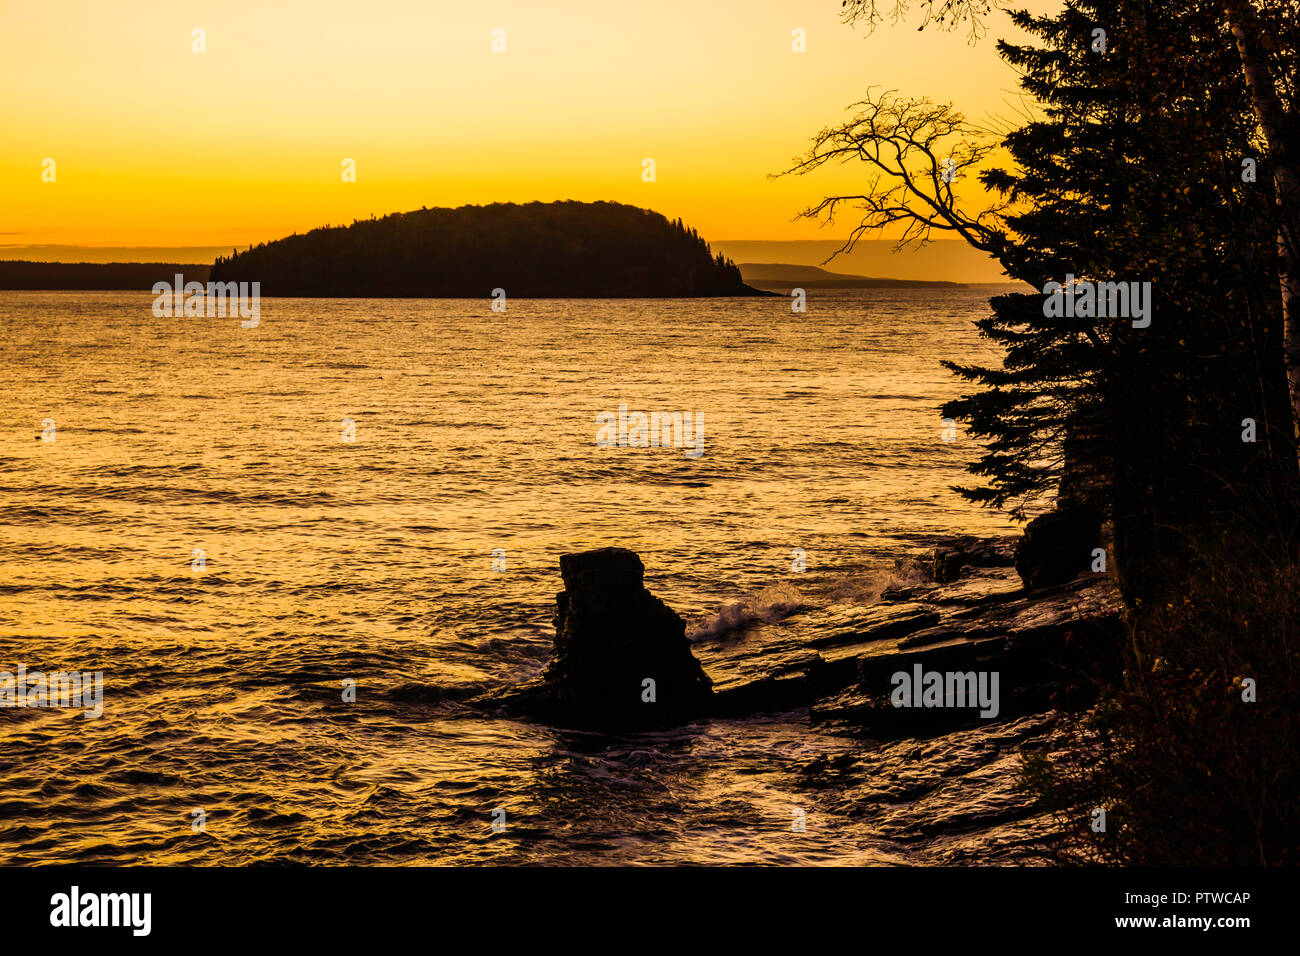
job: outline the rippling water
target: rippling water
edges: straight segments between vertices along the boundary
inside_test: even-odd
[[[977,805],[1008,787],[1009,769],[985,736],[952,735],[943,760],[969,768],[965,797],[935,798],[925,776],[942,772],[915,746],[884,748],[814,729],[800,712],[624,739],[597,738],[474,714],[458,703],[467,694],[536,673],[548,656],[560,554],[612,544],[641,553],[649,585],[702,635],[800,603],[870,600],[895,558],[932,532],[1000,533],[1011,525],[953,495],[973,446],[964,436],[943,443],[937,406],[962,388],[938,363],[992,357],[970,324],[984,314],[990,288],[814,293],[807,314],[791,314],[788,300],[513,300],[501,315],[485,300],[263,300],[260,327],[242,330],[238,319],[155,319],[149,294],[0,292],[0,670],[104,670],[104,716],[90,721],[63,709],[0,708],[0,862],[837,862],[922,861],[979,852],[967,827],[940,841],[926,837],[963,798]],[[596,414],[627,409],[702,414],[705,454],[694,460],[680,449],[597,447]],[[904,797],[829,793],[809,781],[823,761],[864,760],[903,787]],[[791,833],[791,807],[807,808],[808,832]],[[492,809],[506,809],[507,831],[492,834]],[[806,553],[807,572],[791,572],[794,549]],[[342,681],[356,681],[356,703],[342,701]]]

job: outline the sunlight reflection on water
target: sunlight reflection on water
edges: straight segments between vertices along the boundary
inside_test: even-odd
[[[882,290],[813,296],[806,315],[791,314],[786,299],[513,301],[502,316],[486,300],[263,300],[260,328],[243,331],[233,319],[154,319],[149,296],[126,293],[0,293],[3,405],[0,409],[0,667],[104,669],[106,715],[93,722],[55,711],[0,711],[4,760],[0,860],[242,863],[261,860],[384,862],[887,861],[907,855],[886,836],[810,805],[808,815],[836,838],[811,841],[789,831],[793,762],[862,745],[809,728],[801,718],[716,723],[654,740],[583,748],[555,730],[468,715],[456,702],[464,693],[533,674],[547,657],[560,554],[609,544],[637,549],[647,566],[647,586],[701,630],[738,602],[759,615],[779,601],[838,601],[865,589],[924,533],[1002,533],[1012,526],[951,493],[974,446],[963,436],[944,444],[937,406],[962,388],[937,362],[992,357],[970,324],[985,313],[988,289]],[[596,447],[597,413],[628,409],[698,412],[705,422],[706,453],[694,460],[680,449]],[[489,811],[505,806],[512,827],[493,837]],[[339,699],[342,680],[356,680],[356,704]],[[56,441],[37,441],[44,418],[56,422]],[[206,810],[207,832],[191,831],[193,808]],[[803,549],[808,571],[791,573],[793,549]],[[344,418],[356,421],[356,441],[342,440]],[[493,571],[493,549],[504,549],[505,571]]]

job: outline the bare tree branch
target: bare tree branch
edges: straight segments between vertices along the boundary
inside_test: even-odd
[[[919,0],[918,5],[922,14],[919,31],[932,23],[939,29],[952,30],[963,24],[967,24],[969,39],[973,43],[988,33],[984,20],[992,11],[1002,6],[1002,0]],[[864,23],[869,33],[886,18],[879,0],[842,0],[841,19],[848,24]],[[893,8],[887,15],[891,23],[896,25],[905,19],[911,7],[911,0],[894,0]]]
[[[847,107],[853,114],[849,122],[823,129],[815,136],[807,153],[794,159],[792,167],[776,176],[806,175],[825,165],[863,161],[875,174],[865,194],[829,196],[799,214],[831,225],[844,207],[864,213],[843,246],[832,257],[851,250],[863,235],[899,223],[906,224],[895,248],[929,243],[933,231],[953,233],[977,249],[997,255],[1008,243],[1003,217],[1012,202],[1002,199],[973,217],[960,210],[953,185],[967,171],[976,169],[998,145],[969,125],[950,105],[935,104],[927,99],[905,99],[888,90]]]

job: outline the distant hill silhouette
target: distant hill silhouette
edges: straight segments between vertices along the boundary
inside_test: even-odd
[[[497,287],[509,297],[670,297],[764,295],[745,284],[735,263],[715,255],[695,230],[652,211],[617,203],[564,201],[425,209],[356,222],[346,227],[326,227],[257,246],[215,261],[211,281],[260,281],[262,295],[342,297],[489,297]]]
[[[786,290],[793,287],[809,289],[896,288],[942,287],[957,288],[962,284],[950,281],[885,278],[878,278],[833,272],[814,266],[778,263],[741,263],[739,267],[745,282],[760,288]]]
[[[186,282],[193,281],[206,282],[211,267],[205,264],[147,263],[83,263],[39,262],[20,260],[0,260],[0,290],[124,290],[151,291],[154,284],[161,281],[172,283],[177,272],[183,274]]]

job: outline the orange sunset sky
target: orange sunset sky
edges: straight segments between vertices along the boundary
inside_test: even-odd
[[[682,217],[709,239],[835,239],[843,232],[791,218],[825,193],[866,187],[861,166],[770,182],[821,126],[841,120],[844,108],[875,85],[953,103],[972,119],[1010,118],[1020,109],[1014,72],[997,58],[993,40],[1015,35],[1003,13],[992,14],[990,35],[972,46],[964,32],[917,31],[918,17],[868,33],[839,21],[839,0],[658,0],[654,2],[401,2],[397,0],[32,2],[0,0],[0,257],[19,247],[49,244],[120,246],[243,246],[321,225],[427,206],[556,199],[617,200]],[[657,182],[641,182],[641,161],[656,159]],[[341,182],[343,159],[356,159],[357,183]],[[505,29],[506,52],[491,52],[493,28]],[[806,30],[806,54],[790,49],[795,28]],[[42,161],[55,159],[56,182],[42,182]],[[194,29],[206,31],[206,53],[192,51]]]

